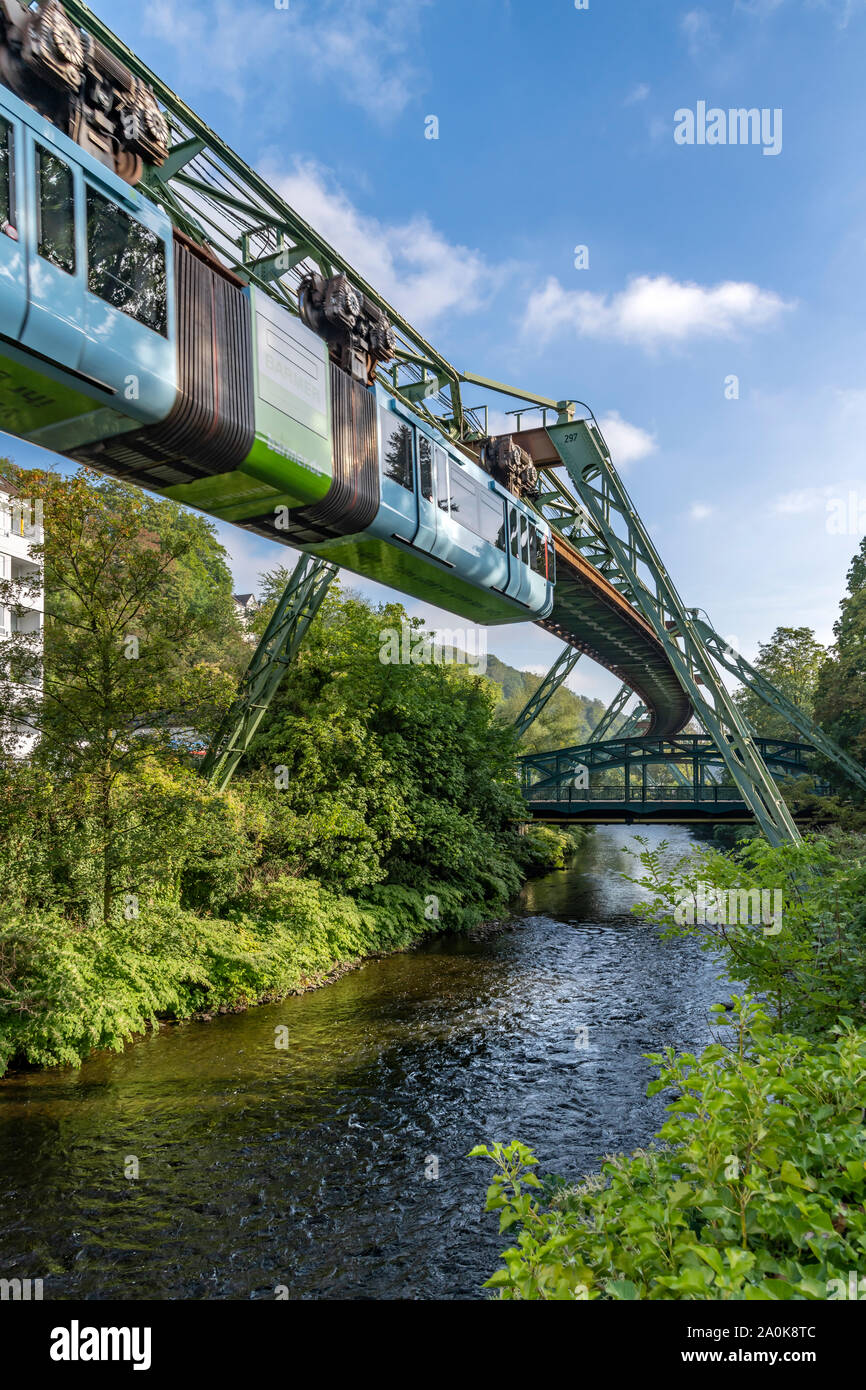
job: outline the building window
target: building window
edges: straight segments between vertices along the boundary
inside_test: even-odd
[[[380,414],[381,425],[383,469],[384,475],[410,492],[414,492],[413,467],[413,427],[403,421],[394,412],[382,410]]]
[[[75,269],[74,183],[71,169],[59,158],[37,145],[36,149],[38,196],[38,254],[64,272],[73,273]]]
[[[112,202],[88,186],[87,193],[88,287],[93,294],[163,336],[167,336],[167,286],[165,244],[155,233],[132,219]]]

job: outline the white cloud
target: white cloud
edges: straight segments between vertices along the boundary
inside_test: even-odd
[[[817,9],[827,11],[835,20],[838,28],[845,28],[851,19],[866,6],[866,0],[802,0],[802,8],[809,10]],[[735,0],[734,8],[762,20],[770,17],[785,4],[787,0]]]
[[[831,487],[808,487],[790,491],[779,496],[774,503],[774,510],[779,513],[787,515],[797,515],[806,514],[819,509],[825,510],[827,500],[835,490]]]
[[[255,89],[264,69],[276,63],[285,75],[300,72],[324,85],[340,97],[358,105],[375,118],[388,119],[400,114],[418,89],[419,75],[410,54],[419,52],[417,37],[418,19],[428,0],[409,0],[397,7],[384,0],[315,0],[290,0],[289,9],[255,10],[223,0],[199,6],[189,2],[180,8],[170,0],[152,0],[146,11],[148,29],[186,55],[186,80],[220,90],[238,104]]]
[[[630,92],[625,100],[625,105],[632,105],[644,101],[649,95],[651,90],[649,85],[645,83],[638,83]]]
[[[638,343],[647,348],[664,343],[682,343],[693,337],[730,337],[740,329],[768,327],[786,310],[794,306],[775,293],[748,282],[727,281],[711,287],[675,281],[669,275],[632,277],[625,289],[612,295],[587,291],[566,291],[555,277],[550,277],[543,288],[531,294],[524,316],[523,331],[544,343],[561,330],[571,329],[580,336]]]
[[[702,502],[693,502],[689,510],[689,519],[696,522],[704,521],[714,514],[714,508]]]
[[[623,419],[617,411],[612,411],[599,419],[599,425],[610,450],[613,462],[618,467],[624,467],[655,452],[657,448],[655,436]]]
[[[706,49],[714,45],[716,41],[716,34],[710,17],[706,10],[697,9],[686,12],[682,15],[680,21],[680,28],[685,37],[690,55],[694,58],[698,58]]]
[[[429,327],[449,311],[465,313],[478,311],[509,272],[507,266],[491,267],[479,252],[447,241],[425,214],[416,214],[403,223],[388,223],[360,211],[320,165],[300,160],[290,172],[281,171],[265,158],[261,172],[275,190],[358,270],[403,316],[420,327]]]
[[[783,4],[786,0],[735,0],[734,10],[742,10],[761,19],[768,17]]]

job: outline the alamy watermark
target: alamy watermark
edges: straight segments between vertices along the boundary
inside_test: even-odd
[[[859,537],[866,533],[866,493],[851,489],[846,498],[836,497],[828,498],[826,504],[827,515],[826,522],[827,534]]]
[[[464,665],[474,674],[485,674],[487,667],[487,635],[485,629],[477,628],[432,632],[413,628],[404,621],[399,629],[387,628],[381,630],[379,636],[380,645],[379,660],[384,665]]]
[[[677,896],[673,919],[678,925],[743,926],[762,926],[765,936],[777,935],[782,931],[783,909],[783,892],[782,888],[717,889],[707,884],[698,884],[694,890],[684,891]]]
[[[775,156],[782,152],[782,135],[783,113],[782,108],[729,108],[709,107],[706,101],[697,101],[696,109],[680,108],[674,113],[674,140],[679,145],[761,145],[763,155]]]

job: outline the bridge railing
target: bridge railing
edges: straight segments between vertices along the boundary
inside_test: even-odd
[[[674,786],[627,787],[623,785],[602,785],[586,788],[561,785],[529,786],[524,791],[525,800],[532,802],[584,805],[605,802],[621,804],[642,805],[661,802],[688,805],[696,801],[713,805],[742,804],[742,798],[736,785],[723,785],[703,786],[698,788]]]

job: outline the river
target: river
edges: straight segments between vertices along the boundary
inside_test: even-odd
[[[620,878],[635,838],[625,826],[597,829],[575,868],[533,881],[525,888],[518,927],[476,942],[446,937],[420,949],[366,965],[322,990],[212,1021],[167,1025],[117,1054],[101,1053],[79,1068],[12,1075],[0,1083],[0,1245],[4,1277],[43,1277],[45,1299],[273,1299],[279,1285],[293,1298],[478,1298],[504,1244],[495,1218],[482,1212],[490,1165],[465,1156],[475,1143],[519,1137],[536,1149],[541,1169],[572,1177],[597,1168],[601,1154],[644,1144],[663,1118],[664,1097],[644,1097],[652,1070],[641,1054],[667,1045],[693,1050],[711,1040],[706,1011],[723,993],[714,963],[690,942],[664,943],[655,927],[637,922],[628,911],[638,892]],[[686,829],[649,829],[646,837],[678,856],[691,843]],[[275,1047],[276,1029],[287,1028],[288,1048]]]

